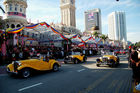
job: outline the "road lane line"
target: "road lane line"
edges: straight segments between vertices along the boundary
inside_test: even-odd
[[[22,91],[33,87],[38,86],[44,83],[38,83],[27,87],[25,87],[20,89],[17,91]]]
[[[111,72],[109,72],[102,77],[97,80],[90,85],[86,88],[84,90],[77,92],[80,93],[87,93],[92,91],[90,90],[93,90],[95,88],[105,80],[107,79],[105,78],[108,78],[111,74],[112,76],[113,71]]]
[[[84,69],[82,69],[80,70],[76,71],[79,72],[86,70]]]

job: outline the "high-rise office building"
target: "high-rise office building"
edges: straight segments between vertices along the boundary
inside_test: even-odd
[[[108,15],[108,28],[109,34],[108,32],[109,39],[122,41],[125,42],[127,41],[126,26],[126,21],[125,12],[112,12],[112,13]]]
[[[95,9],[86,11],[85,12],[85,32],[88,32],[89,33],[95,28],[96,31],[100,33],[102,33],[101,24],[101,10],[98,8]]]

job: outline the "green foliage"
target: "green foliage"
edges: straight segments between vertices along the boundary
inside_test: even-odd
[[[135,45],[136,47],[140,47],[140,41],[138,42],[136,42]]]
[[[105,40],[109,37],[103,34],[99,37],[102,39]]]
[[[95,38],[99,37],[99,35],[100,33],[96,31],[92,34],[96,37]]]

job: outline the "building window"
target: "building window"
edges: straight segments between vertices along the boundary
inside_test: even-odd
[[[15,25],[13,24],[11,24],[11,28],[15,28]]]
[[[15,11],[17,11],[18,5],[16,3],[15,7]]]
[[[6,27],[9,28],[9,25],[7,23]]]
[[[22,10],[22,6],[20,6],[20,12],[24,11]]]
[[[12,4],[9,4],[9,8],[11,12],[12,10]]]
[[[21,27],[20,23],[19,25],[18,23],[17,28]]]

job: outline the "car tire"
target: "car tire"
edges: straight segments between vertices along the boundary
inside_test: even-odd
[[[53,71],[56,72],[59,70],[59,66],[56,64],[54,64],[53,67]]]
[[[118,56],[117,58],[117,60],[118,66],[120,64],[120,60]]]
[[[66,64],[69,62],[65,61],[63,62]]]
[[[27,78],[30,77],[31,73],[31,72],[29,68],[25,68],[21,70],[21,75],[23,78]]]
[[[74,64],[78,64],[78,59],[74,59]]]
[[[112,63],[111,67],[116,67],[116,65],[114,61],[113,64]]]
[[[95,65],[98,67],[100,67],[100,65],[98,64]]]
[[[87,61],[87,57],[84,57],[83,62],[86,62]]]

